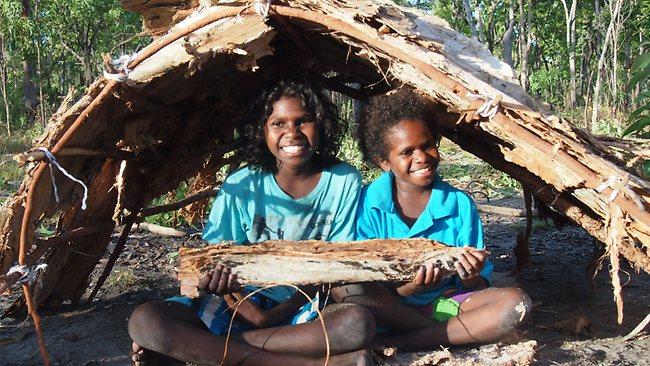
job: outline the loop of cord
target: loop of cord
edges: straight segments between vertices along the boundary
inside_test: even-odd
[[[494,103],[498,98],[482,97],[484,96],[469,92],[468,91],[467,95],[470,99],[479,100],[486,100],[481,106],[476,109],[476,114],[481,116],[490,120],[495,116],[498,110],[499,103]]]
[[[21,265],[16,265],[10,268],[6,275],[8,276],[14,273],[20,273],[21,277],[14,283],[20,284],[29,283],[29,284],[33,283],[36,279],[37,274],[41,271],[45,270],[48,264],[40,264],[32,268],[27,267],[29,266]]]
[[[83,187],[84,191],[82,202],[81,206],[82,210],[86,210],[87,205],[86,205],[88,194],[88,189],[86,185],[80,180],[76,178],[66,171],[58,162],[55,156],[47,149],[42,147],[36,149],[44,152],[49,162],[50,174],[52,181],[53,189],[55,197],[56,202],[60,201],[58,193],[58,189],[56,184],[53,170],[52,165],[56,166],[63,174],[73,181],[79,183]]]
[[[612,191],[608,197],[608,202],[613,202],[620,192],[632,199],[636,206],[640,208],[640,209],[644,209],[644,206],[640,196],[629,187],[628,183],[630,179],[629,175],[625,175],[624,177],[619,177],[615,175],[611,175],[608,179],[600,184],[596,189],[597,193],[602,193],[606,188],[610,188]]]
[[[112,64],[117,71],[120,71],[117,73],[109,73],[104,70],[103,76],[108,80],[113,80],[119,82],[123,82],[127,80],[128,76],[131,71],[132,70],[128,68],[128,64],[132,62],[136,57],[137,53],[134,53],[130,55],[123,55],[111,61]]]

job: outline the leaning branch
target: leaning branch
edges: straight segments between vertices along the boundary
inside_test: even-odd
[[[142,221],[146,217],[165,212],[173,211],[182,208],[200,200],[212,197],[218,192],[218,187],[211,187],[200,191],[181,200],[168,204],[156,206],[149,208],[141,210],[138,216],[138,221]]]

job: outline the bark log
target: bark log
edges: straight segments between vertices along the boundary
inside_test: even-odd
[[[241,283],[249,285],[262,286],[281,284],[300,285],[330,283],[349,283],[373,281],[406,281],[412,279],[418,266],[424,263],[432,262],[446,269],[453,270],[453,265],[462,249],[457,247],[449,247],[434,241],[422,239],[386,240],[377,239],[364,241],[341,243],[328,243],[320,241],[269,241],[255,245],[234,245],[226,244],[209,246],[204,248],[180,248],[180,260],[179,279],[181,286],[181,294],[191,297],[198,296],[197,287],[200,279],[220,262],[232,268],[236,272]]]

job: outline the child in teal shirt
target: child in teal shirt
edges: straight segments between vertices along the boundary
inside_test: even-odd
[[[327,241],[353,240],[354,234],[354,219],[360,186],[360,175],[354,168],[335,159],[340,134],[335,105],[328,99],[326,94],[305,83],[291,81],[279,83],[267,91],[253,108],[256,119],[240,131],[241,153],[247,166],[228,177],[217,195],[204,232],[204,239],[211,243],[230,241],[243,245],[278,239],[293,240],[313,239]],[[375,333],[374,320],[368,310],[355,304],[330,305],[322,310],[325,332],[320,323],[313,321],[312,305],[291,287],[279,286],[261,291],[248,298],[251,288],[242,288],[233,269],[218,265],[201,279],[198,288],[208,294],[193,299],[178,297],[161,302],[146,303],[136,308],[129,321],[129,333],[133,341],[133,364],[176,364],[180,361],[200,364],[245,365],[323,365],[326,352],[330,352],[329,365],[372,364],[371,356],[365,349]],[[236,307],[235,322],[231,329],[230,322]],[[226,334],[232,335],[227,343]]]
[[[433,114],[424,101],[405,87],[396,93],[374,97],[366,107],[359,128],[361,148],[366,160],[380,167],[385,172],[362,191],[357,218],[357,239],[389,238],[393,239],[422,237],[436,240],[451,246],[464,247],[461,257],[455,265],[454,273],[447,272],[431,263],[423,263],[409,283],[390,287],[377,284],[350,285],[337,288],[334,295],[337,300],[365,305],[374,315],[378,325],[390,329],[377,335],[375,342],[380,345],[395,346],[402,351],[421,350],[436,346],[488,342],[497,340],[509,332],[528,315],[532,302],[522,290],[514,288],[488,288],[493,265],[488,261],[483,240],[482,226],[474,203],[468,195],[444,182],[437,173],[440,156],[438,150],[440,137],[436,132]]]

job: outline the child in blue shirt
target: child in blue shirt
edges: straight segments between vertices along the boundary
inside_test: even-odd
[[[385,172],[362,191],[357,218],[357,239],[422,237],[436,240],[451,246],[464,247],[461,257],[455,264],[456,274],[449,273],[431,263],[423,263],[411,282],[391,288],[377,284],[350,285],[338,288],[333,294],[337,300],[365,305],[374,315],[378,325],[388,327],[389,331],[380,333],[374,341],[379,344],[393,346],[406,351],[427,349],[437,345],[452,345],[495,341],[510,331],[530,312],[531,302],[524,292],[515,288],[488,288],[492,269],[483,241],[482,225],[474,203],[468,195],[444,182],[436,172],[440,159],[438,148],[440,137],[435,131],[432,111],[428,109],[427,103],[405,87],[393,94],[374,97],[365,108],[359,128],[360,144],[365,159],[381,168]]]
[[[247,166],[229,176],[222,185],[216,198],[202,237],[210,243],[229,241],[244,245],[270,240],[298,240],[349,241],[354,239],[354,223],[361,183],[359,171],[335,158],[336,148],[340,133],[335,105],[322,93],[303,83],[282,82],[262,96],[260,101],[259,120],[241,130],[242,148]],[[315,315],[311,304],[291,287],[279,286],[262,291],[243,301],[244,296],[256,288],[240,286],[232,269],[218,265],[200,281],[199,288],[209,294],[195,299],[176,297],[169,301],[145,304],[136,309],[129,322],[129,332],[133,340],[134,360],[136,364],[153,362],[167,363],[169,358],[187,362],[234,365],[299,365],[322,364],[327,345],[320,322],[309,322]],[[374,320],[368,310],[353,304],[337,305],[324,308],[323,315],[329,339],[332,365],[372,364],[372,360],[365,349],[374,335]],[[226,359],[222,360],[232,309],[239,304]]]

